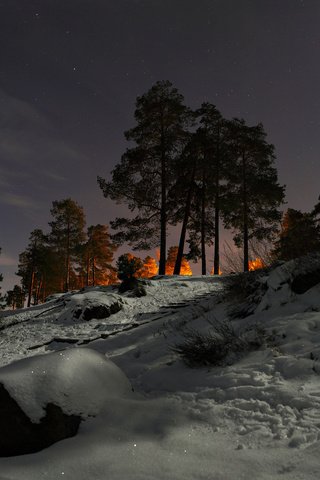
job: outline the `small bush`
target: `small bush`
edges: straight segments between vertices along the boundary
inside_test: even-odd
[[[143,264],[141,259],[130,254],[122,254],[118,259],[117,264],[118,274],[118,278],[123,281],[119,286],[119,293],[124,293],[128,291],[132,291],[133,295],[139,297],[146,295],[146,291],[143,285],[140,284],[135,275],[142,268]]]
[[[264,342],[264,331],[257,326],[252,327],[241,334],[236,333],[230,324],[225,322],[221,323],[219,322],[212,326],[211,330],[206,333],[201,333],[193,329],[188,329],[184,331],[185,342],[175,345],[170,349],[181,356],[183,360],[188,366],[193,367],[208,365],[221,366],[231,364],[239,357],[239,354],[260,348]]]
[[[135,274],[143,267],[143,263],[141,259],[130,254],[122,254],[118,259],[116,264],[118,272],[118,278],[123,281],[134,278]]]

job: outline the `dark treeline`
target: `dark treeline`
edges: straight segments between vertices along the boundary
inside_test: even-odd
[[[274,165],[274,147],[267,142],[263,125],[248,126],[243,119],[226,120],[215,106],[205,102],[195,111],[191,111],[184,103],[184,98],[169,81],[159,81],[147,92],[136,100],[135,126],[124,134],[130,145],[112,172],[110,182],[98,176],[98,182],[106,198],[125,203],[134,215],[129,218],[117,218],[110,224],[116,232],[113,236],[114,241],[120,244],[127,242],[136,250],[147,250],[160,245],[159,274],[165,274],[167,226],[181,224],[179,248],[174,273],[179,275],[187,236],[189,245],[188,259],[201,260],[203,274],[207,273],[206,258],[206,246],[214,243],[214,273],[219,274],[219,228],[221,220],[225,228],[233,230],[235,245],[243,247],[243,271],[249,271],[249,240],[254,239],[271,239],[277,230],[281,219],[279,207],[284,202],[284,187],[278,183],[277,171]]]
[[[69,198],[59,201],[54,201],[51,211],[52,221],[49,222],[50,230],[47,234],[40,229],[36,229],[31,232],[28,246],[20,255],[17,275],[21,277],[22,287],[27,296],[27,306],[41,302],[50,294],[90,286],[113,283],[116,278],[115,270],[112,265],[113,257],[116,247],[110,239],[107,225],[92,225],[85,231],[85,216],[82,208],[74,201]]]
[[[242,248],[242,270],[247,271],[251,268],[249,254],[258,256],[254,269],[277,260],[289,260],[314,251],[320,251],[320,199],[311,212],[307,213],[288,208],[283,217],[279,209],[284,200],[284,189],[278,182],[273,145],[267,142],[263,125],[248,126],[243,119],[225,119],[215,106],[205,102],[194,112],[184,104],[183,96],[167,81],[160,81],[136,101],[135,126],[125,133],[129,146],[111,173],[110,182],[98,176],[98,183],[105,197],[127,205],[132,214],[129,218],[116,218],[110,223],[115,233],[110,235],[107,225],[93,225],[86,229],[84,210],[70,198],[52,203],[49,233],[37,228],[31,232],[28,245],[20,255],[17,275],[21,276],[21,286],[15,285],[4,298],[0,293],[0,307],[5,305],[15,308],[23,307],[26,297],[28,306],[42,302],[50,294],[91,286],[115,283],[117,279],[117,270],[112,264],[117,247],[128,242],[134,250],[149,250],[160,245],[159,270],[155,260],[149,256],[143,261],[130,253],[123,255],[127,263],[140,262],[136,275],[148,278],[155,274],[192,274],[188,260],[201,261],[203,275],[207,273],[206,247],[214,244],[213,273],[220,274],[220,225],[232,231],[235,245]],[[180,226],[179,246],[167,248],[167,231],[169,226]],[[268,246],[266,260],[257,254],[259,244]]]

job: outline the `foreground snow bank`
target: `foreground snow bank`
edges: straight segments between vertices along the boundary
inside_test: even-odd
[[[0,476],[12,480],[54,480],[61,478],[72,480],[123,480],[228,480],[232,479],[277,480],[315,480],[319,475],[320,427],[320,284],[314,284],[300,294],[292,289],[293,280],[309,272],[315,263],[304,260],[299,268],[295,262],[279,266],[270,272],[261,272],[257,289],[252,283],[252,295],[244,300],[253,304],[249,315],[230,318],[230,307],[237,307],[238,298],[224,298],[224,278],[200,277],[183,278],[173,277],[153,280],[146,286],[147,296],[138,299],[123,296],[123,308],[109,318],[87,322],[74,320],[72,302],[50,311],[51,305],[18,313],[4,319],[18,322],[2,331],[0,355],[2,364],[15,360],[21,355],[32,355],[66,347],[66,343],[46,341],[58,337],[86,340],[92,349],[102,354],[102,359],[89,352],[88,358],[105,360],[105,354],[115,362],[142,396],[134,397],[126,385],[111,398],[104,389],[104,383],[109,380],[100,373],[97,391],[84,357],[70,374],[78,389],[75,396],[106,398],[98,415],[81,423],[77,435],[57,443],[36,454],[0,459]],[[265,342],[260,349],[234,359],[234,364],[190,369],[172,351],[171,346],[181,342],[188,327],[205,333],[217,322],[229,322],[236,331],[243,331],[257,325],[265,331]],[[98,289],[75,294],[74,305],[84,304],[89,295],[97,296],[92,304],[107,302],[112,290]],[[57,366],[60,352],[64,355],[64,364],[58,383],[68,374],[69,363],[74,350],[70,348],[56,353]],[[48,388],[39,370],[39,391]],[[44,360],[40,368],[47,369],[45,358],[52,362],[53,355],[35,358]],[[80,411],[78,400],[73,405],[71,411]],[[70,402],[61,395],[61,401]],[[34,416],[40,418],[39,409]]]
[[[0,382],[30,419],[34,422],[38,422],[45,414],[45,407],[50,403],[60,407],[65,414],[79,415],[83,418],[96,415],[106,406],[106,402],[111,398],[131,396],[132,390],[129,380],[115,364],[103,355],[93,350],[86,348],[75,348],[67,350],[25,359],[6,366],[0,369]]]

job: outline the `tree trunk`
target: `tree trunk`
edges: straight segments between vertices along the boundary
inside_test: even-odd
[[[86,287],[90,286],[89,285],[89,279],[90,263],[90,254],[88,250],[87,254],[86,263]]]
[[[215,235],[214,256],[214,275],[219,275],[219,269],[220,271],[219,264],[220,266],[219,249],[219,226],[220,214],[219,199],[219,195],[216,195],[215,204]]]
[[[202,191],[201,212],[201,259],[202,271],[202,275],[206,275],[206,245],[205,236],[206,232],[205,225],[205,215],[206,199],[205,178],[205,172],[203,169],[202,187]]]
[[[65,292],[68,292],[69,288],[70,280],[70,226],[68,222],[67,239],[67,243],[66,262],[66,267],[65,286]]]
[[[95,257],[93,257],[92,260],[92,286],[95,286]]]
[[[178,250],[177,256],[176,260],[173,275],[180,275],[181,266],[183,255],[185,240],[188,222],[190,214],[192,194],[193,192],[193,186],[196,168],[194,165],[192,173],[191,179],[186,201],[185,212],[181,231]]]
[[[248,208],[247,199],[246,176],[246,162],[245,153],[242,156],[242,180],[243,196],[242,200],[243,204],[243,268],[244,272],[249,271],[249,246],[248,223]]]
[[[166,260],[166,236],[167,210],[166,199],[167,183],[166,160],[165,152],[164,135],[164,127],[162,121],[161,128],[161,202],[160,225],[160,249],[159,272],[160,276],[165,274]]]
[[[28,296],[27,307],[30,307],[31,303],[32,294],[34,285],[34,275],[35,273],[32,267],[32,271],[31,273],[29,285],[28,292]]]
[[[219,275],[220,267],[220,254],[219,256],[220,248],[219,250],[220,232],[219,224],[220,218],[220,126],[218,132],[218,137],[216,155],[216,167],[215,190],[216,188],[215,197],[215,220],[214,233],[215,238],[214,251],[214,275]]]
[[[42,287],[42,279],[43,277],[41,276],[37,286],[36,295],[36,299],[35,304],[38,305],[40,299],[40,295]]]

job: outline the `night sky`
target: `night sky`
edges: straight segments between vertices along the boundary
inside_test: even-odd
[[[213,102],[226,118],[243,117],[250,124],[263,123],[268,134],[268,140],[275,145],[280,183],[287,184],[287,207],[310,211],[320,194],[320,94],[320,4],[318,0],[13,0],[0,0],[0,183],[1,247],[0,270],[4,275],[3,290],[20,281],[14,274],[17,268],[18,255],[27,245],[30,232],[37,227],[47,231],[52,201],[70,197],[84,207],[88,224],[106,223],[124,210],[104,199],[96,181],[97,175],[107,176],[126,148],[123,132],[134,125],[133,112],[136,97],[146,92],[156,81],[168,79],[180,90],[189,106],[195,108],[205,101]]]

